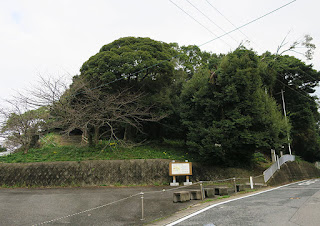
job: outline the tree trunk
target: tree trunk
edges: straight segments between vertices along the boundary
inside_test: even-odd
[[[97,145],[98,145],[99,139],[99,134],[100,136],[99,131],[99,126],[95,126],[94,129],[94,144]]]
[[[92,133],[90,131],[88,134],[88,142],[90,147],[94,146]]]
[[[129,125],[126,125],[124,133],[124,141],[129,141],[133,139],[133,134],[134,130],[133,132],[133,127]]]

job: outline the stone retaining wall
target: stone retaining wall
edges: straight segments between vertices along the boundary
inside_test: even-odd
[[[280,170],[277,171],[268,182],[268,185],[278,185],[300,180],[316,178],[320,177],[320,169],[317,169],[313,164],[306,162],[298,162],[294,161],[296,162],[288,162],[282,165]]]
[[[172,179],[169,175],[169,160],[156,159],[146,160],[137,159],[135,160],[100,160],[94,161],[66,162],[20,163],[0,163],[0,186],[47,186],[98,185],[140,185],[142,184],[149,185],[169,183]],[[223,169],[214,167],[204,166],[201,164],[193,163],[193,176],[190,177],[191,181],[223,179],[233,177],[248,177],[254,173],[241,169],[231,168]],[[185,181],[185,177],[178,177],[177,181],[181,182]]]

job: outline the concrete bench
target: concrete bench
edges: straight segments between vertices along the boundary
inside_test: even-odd
[[[199,190],[191,190],[190,193],[190,199],[193,200],[201,200],[202,199],[201,196],[201,191]]]
[[[237,184],[236,186],[237,192],[244,191],[245,189],[245,185],[243,184]]]
[[[227,187],[215,187],[215,195],[219,195],[222,196],[230,194],[229,193],[228,189],[229,191],[229,188]]]
[[[174,192],[173,195],[173,201],[174,203],[181,202],[190,201],[190,192],[188,191],[180,191],[178,192]]]
[[[205,193],[205,197],[212,198],[215,196],[215,189],[213,188],[204,188]]]

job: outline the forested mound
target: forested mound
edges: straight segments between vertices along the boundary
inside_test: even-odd
[[[270,149],[287,151],[290,142],[293,153],[309,161],[320,159],[317,98],[312,96],[320,78],[320,73],[307,64],[295,57],[267,52],[260,55],[253,50],[240,46],[235,50],[227,54],[216,54],[202,51],[196,46],[180,46],[175,43],[166,43],[146,38],[125,37],[103,46],[98,53],[88,59],[82,66],[79,74],[74,76],[72,84],[68,87],[60,81],[55,81],[42,79],[42,85],[27,96],[20,98],[26,105],[17,105],[12,112],[6,112],[7,119],[1,128],[1,133],[6,134],[7,144],[18,145],[25,153],[31,148],[37,147],[39,138],[50,132],[81,135],[83,144],[93,147],[98,145],[101,140],[136,143],[157,141],[161,143],[165,139],[174,139],[183,141],[188,152],[198,155],[200,159],[209,163],[227,166],[236,166],[251,165],[254,152],[269,154]],[[24,111],[20,107],[27,105],[38,106],[32,110]],[[287,118],[284,117],[282,110],[284,101],[286,105]],[[306,37],[305,45],[310,47],[310,37]]]

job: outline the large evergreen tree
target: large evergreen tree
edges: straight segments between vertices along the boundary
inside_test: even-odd
[[[320,80],[320,72],[313,69],[312,65],[308,65],[296,58],[291,56],[270,56],[268,63],[268,69],[274,76],[274,84],[272,88],[274,98],[276,99],[279,104],[282,104],[281,91],[283,89],[286,105],[286,109],[292,125],[291,136],[293,153],[298,155],[309,161],[320,160],[320,141],[318,123],[320,119],[320,115],[318,111],[317,98],[311,95],[315,92],[315,88]]]
[[[83,64],[80,70],[80,77],[87,79],[93,86],[105,87],[112,90],[117,90],[130,87],[131,88],[139,89],[149,94],[158,92],[165,86],[169,85],[171,82],[174,69],[174,62],[170,59],[177,54],[173,44],[169,44],[162,42],[153,40],[149,38],[124,37],[114,41],[111,43],[103,46],[100,51]]]
[[[176,64],[171,59],[178,54],[176,44],[169,44],[147,38],[124,37],[114,41],[111,43],[103,46],[97,54],[92,57],[82,65],[79,76],[75,77],[75,80],[80,79],[85,79],[89,84],[92,89],[98,89],[103,92],[113,94],[127,90],[136,94],[140,93],[142,97],[138,101],[147,108],[154,114],[158,114],[158,118],[164,117],[161,115],[167,115],[168,107],[164,101],[165,97],[165,91],[172,83]],[[124,137],[128,139],[134,139],[137,135],[137,131],[129,124],[124,124],[123,122],[118,124],[118,129],[124,133],[119,137]],[[151,134],[158,135],[158,131],[157,124],[150,122],[143,123],[144,133],[143,139]]]
[[[270,150],[270,148],[280,147],[284,143],[286,135],[286,124],[280,111],[274,100],[265,92],[261,77],[261,63],[257,56],[254,52],[243,49],[238,49],[223,58],[215,73],[216,77],[214,78],[205,70],[197,74],[189,81],[185,85],[181,97],[181,105],[182,103],[181,115],[183,123],[188,128],[187,139],[187,143],[190,149],[201,154],[205,158],[217,163],[236,164],[249,164],[253,153],[257,150]]]

